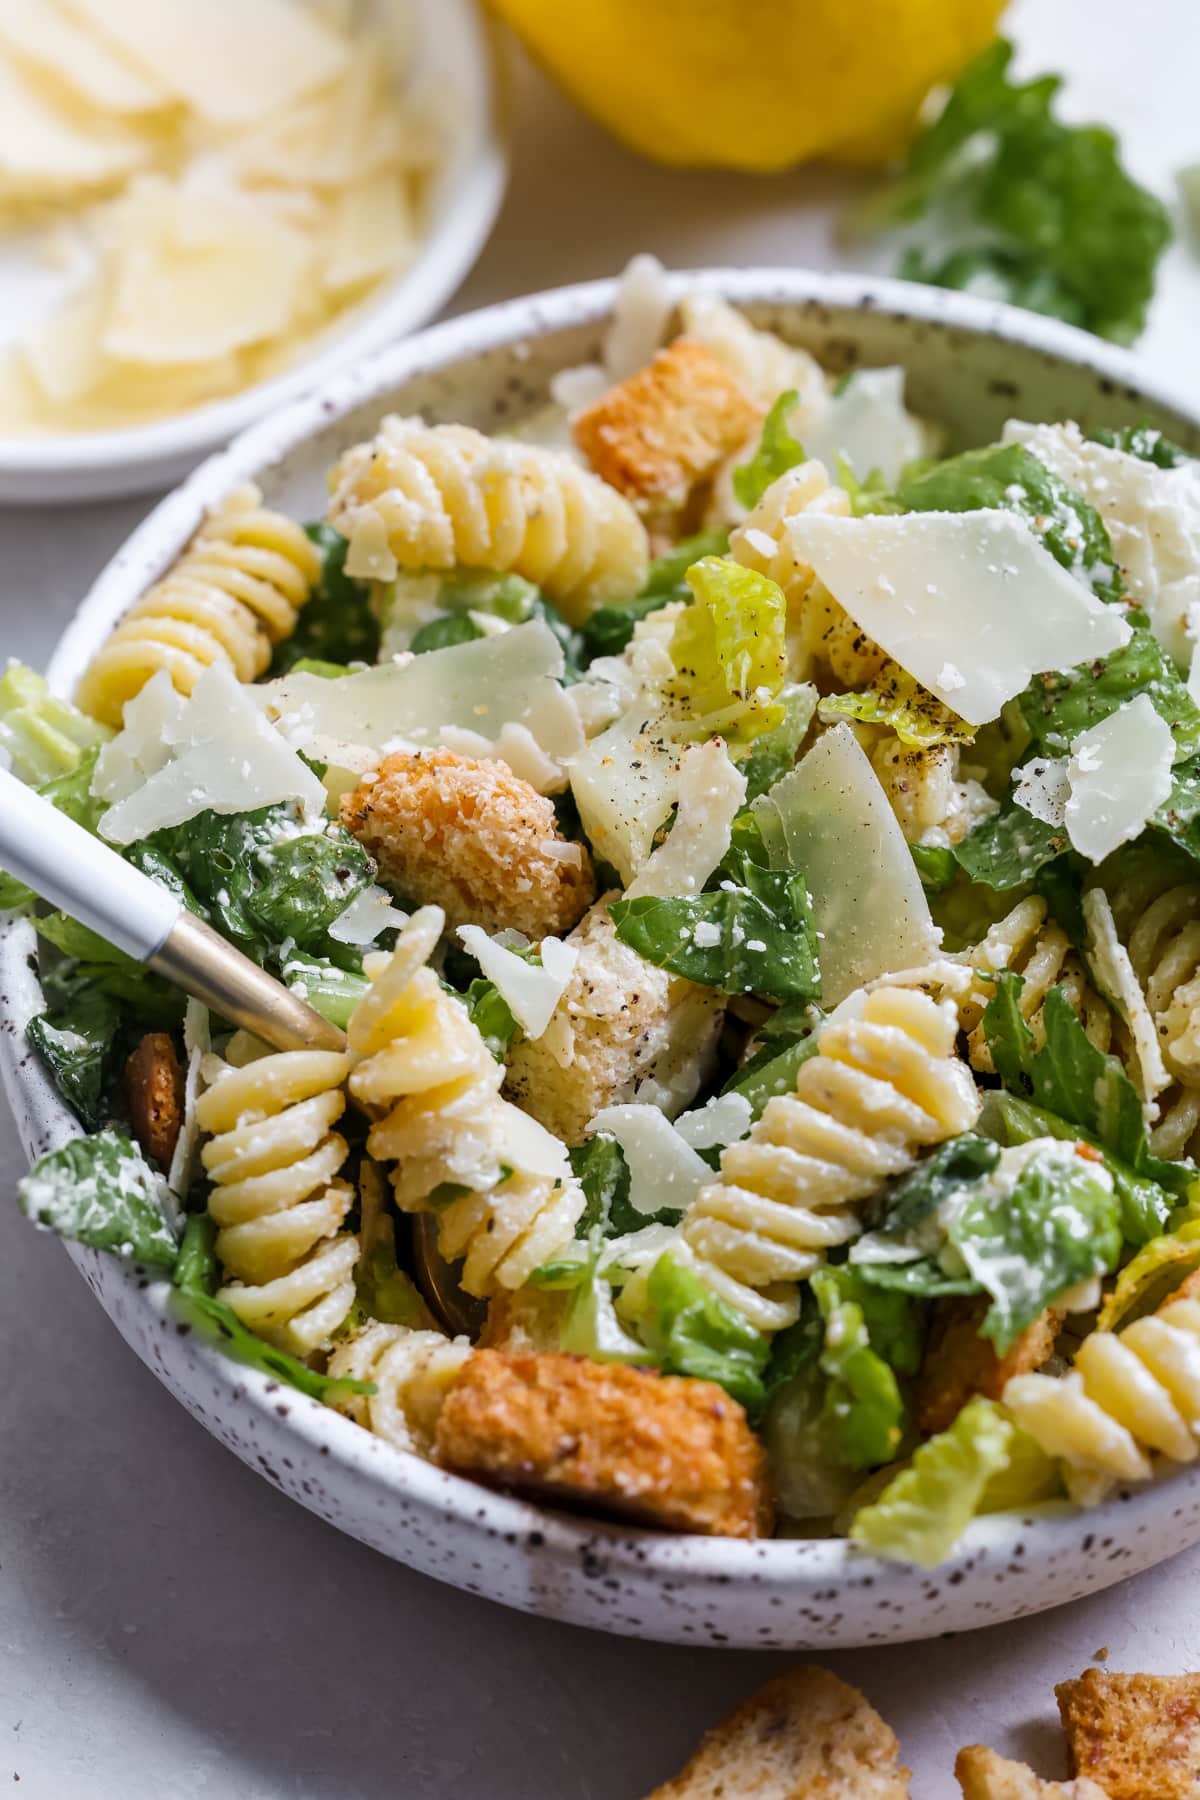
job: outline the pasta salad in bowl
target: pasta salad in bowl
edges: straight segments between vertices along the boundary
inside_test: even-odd
[[[946,295],[779,273],[670,279],[640,258],[621,282],[565,291],[444,325],[250,433],[155,512],[92,591],[45,679],[13,664],[0,681],[0,742],[15,770],[345,1030],[345,1051],[271,1051],[2,876],[6,1078],[33,1158],[20,1206],[65,1239],[122,1332],[196,1414],[288,1492],[391,1555],[511,1603],[650,1636],[787,1645],[911,1636],[1036,1609],[1127,1574],[1196,1538],[1200,1399],[1200,889],[1199,428],[1129,380],[1129,364],[1061,327]]]

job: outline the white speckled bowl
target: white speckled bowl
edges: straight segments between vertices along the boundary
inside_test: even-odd
[[[320,1405],[230,1360],[174,1319],[167,1284],[96,1253],[67,1246],[74,1263],[127,1342],[203,1425],[268,1480],[331,1523],[416,1569],[518,1608],[623,1633],[668,1641],[796,1649],[916,1639],[1032,1613],[1109,1585],[1200,1540],[1200,1465],[1116,1498],[1087,1516],[994,1517],[975,1524],[954,1560],[932,1572],[877,1562],[836,1541],[739,1542],[666,1536],[606,1526],[500,1496],[395,1451]],[[104,571],[59,645],[49,674],[67,692],[114,621],[176,555],[210,504],[241,479],[257,479],[269,500],[303,517],[319,513],[329,462],[392,408],[501,428],[541,399],[553,370],[592,357],[612,302],[612,283],[595,283],[518,301],[433,328],[251,429],[158,506]],[[1143,378],[1133,360],[1070,328],[1002,307],[899,283],[756,269],[679,277],[677,285],[717,290],[835,366],[904,362],[915,408],[945,421],[961,443],[988,441],[1013,412],[1036,418],[1075,417],[1088,426],[1146,420],[1200,450],[1200,425]],[[0,1063],[24,1143],[32,1158],[78,1133],[23,1037],[24,1025],[40,1005],[30,925],[20,920],[0,927]]]

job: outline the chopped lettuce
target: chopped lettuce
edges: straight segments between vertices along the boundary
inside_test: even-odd
[[[71,703],[52,694],[44,677],[27,666],[11,660],[0,679],[0,751],[7,755],[13,772],[24,782],[40,788],[50,781],[72,774],[79,763],[82,752],[95,749],[112,735],[108,728],[87,716]]]
[[[781,393],[770,408],[763,425],[759,443],[749,461],[733,471],[733,489],[738,502],[749,512],[778,477],[805,460],[805,452],[802,445],[788,431],[788,418],[800,402],[796,389]]]
[[[1111,1330],[1155,1308],[1200,1266],[1200,1218],[1188,1215],[1173,1231],[1155,1237],[1145,1244],[1120,1272],[1113,1289],[1104,1302],[1098,1322],[1098,1329]]]
[[[83,988],[88,985],[122,1002],[124,1023],[147,1029],[169,1028],[180,1022],[186,1001],[181,991],[86,926],[59,912],[34,917],[35,931],[73,962],[65,981],[59,1023],[67,1023]]]
[[[489,634],[481,619],[491,617],[513,626],[538,618],[548,625],[564,650],[564,675],[569,679],[578,679],[577,663],[582,651],[582,638],[546,599],[535,584],[518,575],[487,570],[460,569],[444,575],[403,575],[393,586],[393,601],[385,603],[384,651],[393,653],[409,648],[415,655],[482,638]],[[414,630],[404,616],[403,596],[405,583],[416,583],[422,594],[412,610],[414,618],[421,617]],[[436,609],[432,617],[425,616],[431,607]],[[433,590],[430,596],[423,591],[430,586]]]
[[[926,894],[932,897],[941,894],[955,882],[958,866],[952,847],[936,845],[925,845],[919,843],[909,846]]]
[[[1200,751],[1200,708],[1175,670],[1169,656],[1147,629],[1136,627],[1127,645],[1103,658],[1071,670],[1037,675],[1021,698],[1022,711],[1038,748],[1052,755],[1065,752],[1077,736],[1111,714],[1138,695],[1146,694],[1175,737],[1177,763]]]
[[[775,1096],[793,1092],[800,1067],[817,1051],[817,1033],[824,1016],[814,1005],[805,1004],[801,1006],[785,1005],[758,1032],[756,1050],[727,1081],[721,1092],[742,1094],[750,1105],[753,1120],[760,1117],[768,1101]]]
[[[1065,1121],[1136,1175],[1156,1184],[1182,1199],[1196,1173],[1193,1163],[1160,1159],[1150,1151],[1144,1112],[1137,1092],[1118,1060],[1093,1047],[1061,988],[1051,988],[1043,1005],[1044,1044],[1039,1049],[1019,1007],[1023,978],[1011,970],[996,975],[996,992],[984,1012],[983,1027],[997,1073],[1008,1092]]]
[[[21,1209],[37,1225],[84,1244],[131,1260],[171,1268],[177,1253],[176,1210],[165,1179],[147,1162],[140,1149],[126,1135],[108,1128],[43,1156],[16,1186]]]
[[[968,1402],[949,1429],[928,1440],[915,1451],[910,1465],[899,1472],[876,1501],[857,1512],[848,1535],[853,1542],[875,1555],[931,1567],[949,1555],[972,1518],[977,1514],[990,1485],[1007,1469],[1016,1427],[993,1402],[977,1396]]]
[[[735,851],[721,868],[719,886],[690,898],[644,896],[614,902],[610,909],[617,937],[651,963],[684,978],[729,993],[756,993],[779,1000],[813,1000],[819,995],[820,981],[811,911],[803,878],[789,870],[769,870]]]
[[[1095,442],[1131,455],[1165,470],[1185,465],[1192,460],[1188,453],[1157,429],[1148,425],[1107,429],[1098,429],[1086,434]]]
[[[281,962],[280,976],[288,987],[331,1023],[345,1030],[355,1008],[367,991],[370,984],[361,971],[341,966],[328,956],[292,954]]]
[[[890,1238],[902,1239],[953,1195],[994,1171],[1000,1160],[1000,1149],[993,1140],[966,1132],[943,1143],[916,1164],[912,1170],[887,1184],[872,1204],[867,1217],[873,1231]]]
[[[490,1052],[497,1061],[505,1061],[508,1048],[517,1030],[517,1023],[507,1002],[492,981],[481,976],[471,980],[462,997],[470,1018],[479,1030]]]
[[[819,1362],[827,1383],[823,1403],[829,1437],[845,1467],[861,1470],[879,1466],[895,1456],[907,1423],[907,1407],[896,1375],[913,1376],[919,1366],[923,1340],[919,1309],[908,1296],[870,1287],[850,1266],[824,1267],[812,1276],[811,1286],[825,1325]]]
[[[115,1066],[115,1050],[121,1016],[119,1000],[93,985],[71,994],[65,1007],[47,1010],[30,1021],[26,1035],[49,1070],[60,1094],[85,1127],[97,1128],[108,1116],[107,1091]]]
[[[1097,510],[1023,446],[1012,444],[973,449],[905,475],[890,494],[878,497],[863,510],[904,512],[960,512],[988,508],[1012,511],[1022,518],[1060,565],[1079,576],[1103,601],[1120,601],[1124,590],[1103,519]]]
[[[596,609],[583,624],[581,631],[585,658],[619,655],[631,640],[636,624],[653,612],[675,601],[691,602],[692,594],[686,580],[687,569],[706,556],[721,556],[728,550],[728,532],[721,529],[702,532],[685,539],[651,563],[646,584],[641,595],[629,601],[606,604]]]
[[[348,541],[329,524],[316,523],[306,526],[306,534],[322,555],[322,568],[315,588],[301,611],[295,632],[276,646],[268,674],[271,679],[293,671],[300,662],[344,665],[356,662],[375,663],[380,647],[380,626],[371,605],[369,585],[345,574]]]
[[[897,664],[890,662],[885,664],[874,684],[864,690],[826,696],[819,701],[817,712],[824,721],[846,718],[891,729],[902,744],[909,748],[927,749],[945,742],[971,742],[974,730]]]
[[[604,1238],[620,1237],[655,1223],[673,1223],[678,1217],[678,1208],[667,1208],[650,1215],[633,1207],[630,1201],[631,1176],[622,1149],[616,1138],[601,1130],[568,1151],[571,1168],[584,1193],[586,1205],[577,1227],[580,1236],[598,1232]]]
[[[774,729],[755,738],[748,754],[740,765],[746,784],[745,802],[747,807],[793,767],[817,706],[817,691],[811,684],[787,684],[780,692],[779,700],[784,709],[784,717]]]
[[[332,1404],[347,1394],[374,1394],[374,1384],[345,1378],[334,1379],[312,1370],[294,1356],[267,1343],[246,1327],[229,1305],[214,1294],[220,1275],[214,1247],[215,1225],[207,1215],[194,1215],[188,1220],[174,1267],[173,1280],[182,1312],[192,1321],[208,1328],[226,1350],[241,1361],[323,1403]]]
[[[690,566],[686,576],[695,600],[677,620],[669,648],[676,672],[666,689],[668,698],[683,710],[689,722],[689,735],[709,736],[718,733],[734,742],[746,742],[779,726],[786,715],[778,696],[787,675],[786,603],[782,590],[771,579],[724,558],[708,556]]]
[[[869,229],[885,229],[935,213],[948,236],[969,220],[971,244],[937,264],[921,264],[921,279],[945,285],[980,285],[985,292],[1061,317],[1125,345],[1134,341],[1143,327],[1160,256],[1171,238],[1169,214],[1157,197],[1136,183],[1123,167],[1115,135],[1098,125],[1072,126],[1059,121],[1052,110],[1062,79],[1051,74],[1020,84],[1009,78],[1012,45],[1000,39],[975,58],[958,78],[938,116],[914,139],[897,180],[861,212],[860,223]]]
[[[994,890],[1006,891],[1025,886],[1048,864],[1070,848],[1064,827],[1052,825],[1032,815],[1010,798],[1005,798],[998,811],[976,826],[951,848],[953,857],[971,880]]]
[[[644,1287],[644,1305],[636,1321],[641,1338],[665,1371],[716,1382],[753,1413],[760,1408],[765,1396],[763,1374],[770,1356],[770,1341],[739,1312],[714,1293],[694,1267],[670,1251],[664,1251],[652,1268]]]

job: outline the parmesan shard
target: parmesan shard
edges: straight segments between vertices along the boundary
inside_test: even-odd
[[[215,125],[231,126],[268,115],[339,76],[349,56],[344,41],[317,21],[310,9],[281,0],[190,0],[183,4],[152,0],[71,0],[72,9],[105,41],[155,83]]]
[[[832,1007],[861,986],[888,972],[922,966],[932,959],[940,941],[913,858],[891,805],[851,727],[841,722],[825,733],[799,764],[752,805],[774,866],[790,866],[802,873],[810,895],[817,938],[823,1004]]]
[[[484,976],[493,983],[527,1038],[535,1041],[544,1034],[573,974],[578,957],[578,949],[553,937],[545,937],[540,945],[541,965],[532,964],[498,941],[476,924],[458,927],[459,940],[479,964]]]
[[[341,192],[334,202],[327,252],[320,271],[325,287],[335,293],[365,286],[409,262],[416,250],[417,234],[406,178],[397,170],[384,170]]]
[[[0,201],[42,201],[99,191],[144,166],[151,156],[148,141],[116,121],[84,117],[57,106],[23,74],[17,61],[0,48]]]
[[[656,1105],[629,1103],[607,1107],[598,1112],[589,1123],[588,1133],[605,1133],[618,1141],[630,1173],[629,1201],[634,1210],[648,1216],[665,1209],[685,1210],[701,1187],[712,1179],[712,1170]]]
[[[1094,981],[1124,1019],[1133,1042],[1138,1068],[1141,1099],[1151,1101],[1170,1084],[1153,1017],[1125,946],[1120,942],[1107,894],[1099,887],[1084,892],[1082,906],[1087,933],[1087,958]]]
[[[1034,674],[1073,666],[1109,654],[1129,642],[1130,628],[1118,609],[1104,604],[1057,563],[1022,519],[999,508],[969,512],[845,517],[809,512],[788,521],[788,541],[798,561],[811,567],[857,624],[896,661],[970,725],[979,725],[998,717],[1003,705],[1023,691]]]
[[[97,112],[120,115],[136,115],[160,109],[170,101],[168,92],[87,31],[55,0],[4,0],[0,8],[0,40],[18,59],[36,69],[42,78],[65,89]]]
[[[1068,769],[1070,792],[1064,811],[1064,824],[1073,847],[1096,864],[1123,844],[1138,836],[1171,792],[1175,739],[1148,695],[1140,694],[1074,739]]]
[[[746,777],[734,767],[723,741],[716,739],[684,749],[678,783],[678,810],[673,828],[665,842],[652,853],[626,891],[626,900],[645,896],[686,897],[698,894],[729,849],[733,823],[746,795]]]

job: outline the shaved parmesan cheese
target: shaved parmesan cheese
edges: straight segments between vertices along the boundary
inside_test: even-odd
[[[362,891],[334,921],[329,928],[329,936],[337,942],[355,946],[364,946],[375,941],[384,930],[394,927],[399,928],[408,922],[409,915],[394,905],[391,895],[383,888],[373,884]]]
[[[1087,440],[1074,422],[1039,426],[1011,420],[1005,427],[1004,442],[1022,445],[1098,510],[1108,531],[1113,553],[1132,594],[1148,609],[1154,635],[1182,669],[1188,666],[1196,636],[1189,628],[1189,609],[1200,602],[1200,467],[1193,461],[1165,470],[1132,454]]]
[[[530,963],[491,937],[480,926],[466,925],[458,928],[458,935],[465,948],[478,962],[485,977],[493,983],[528,1039],[536,1040],[542,1036],[572,976],[578,957],[578,950],[553,937],[543,939],[540,946],[541,966]]]
[[[442,747],[461,755],[501,761],[520,779],[527,781],[539,794],[548,795],[564,791],[567,785],[567,776],[560,763],[543,751],[527,726],[506,721],[493,741],[467,728],[444,725],[437,736]],[[566,693],[574,694],[573,688]]]
[[[111,306],[99,340],[104,353],[114,359],[147,364],[203,363],[285,330],[296,309],[301,286],[308,279],[313,252],[309,238],[232,190],[219,195],[149,182],[120,209]]]
[[[188,1058],[184,1089],[183,1119],[168,1173],[168,1186],[175,1197],[186,1198],[195,1174],[200,1141],[202,1134],[195,1116],[195,1106],[201,1083],[201,1066],[203,1059],[211,1053],[210,1014],[202,1002],[189,997],[185,1011],[183,1028],[184,1046]]]
[[[0,50],[0,200],[26,201],[99,190],[145,165],[151,153],[146,142],[119,122],[81,115],[56,107],[51,99],[26,79],[19,66],[4,50]]]
[[[136,114],[161,107],[168,97],[162,88],[144,76],[85,30],[54,0],[4,0],[0,8],[0,40],[20,58],[38,69],[41,75],[70,88],[83,101],[101,113]]]
[[[583,740],[578,716],[555,678],[563,670],[562,648],[546,624],[535,620],[514,628],[499,638],[472,641],[330,679],[299,673],[257,686],[253,692],[271,719],[279,721],[290,743],[302,749],[328,739],[384,752],[394,745],[440,745],[445,727],[466,728],[495,744],[507,724],[524,726],[541,752],[560,764],[580,750]]]
[[[723,741],[716,739],[684,750],[678,782],[678,811],[671,833],[663,844],[651,854],[625,893],[628,900],[644,896],[686,897],[698,893],[729,849],[733,822],[745,799],[746,779],[733,765]]]
[[[928,963],[940,943],[913,858],[885,792],[848,724],[839,724],[828,730],[797,766],[752,805],[774,866],[790,866],[802,873],[812,901],[824,1004],[833,1005],[879,975]]]
[[[336,77],[346,65],[346,45],[317,21],[309,9],[281,0],[203,0],[203,4],[169,4],[156,0],[71,0],[72,10],[156,84],[216,125],[234,125],[269,114]]]
[[[499,1164],[525,1174],[569,1183],[571,1172],[565,1145],[530,1115],[511,1103],[501,1101],[496,1109],[493,1121],[489,1121],[489,1150]]]
[[[821,461],[831,471],[841,458],[848,464],[861,481],[877,469],[891,485],[908,463],[928,452],[928,434],[904,406],[905,373],[900,367],[856,371],[848,377],[843,387],[824,402],[797,409],[790,421],[790,428],[803,444],[807,458]]]
[[[1068,770],[1071,791],[1063,813],[1067,832],[1073,847],[1097,864],[1115,849],[1139,835],[1171,790],[1175,739],[1148,695],[1141,694],[1074,739]]]
[[[414,217],[405,177],[395,170],[383,170],[355,186],[344,189],[335,202],[327,252],[320,271],[325,287],[335,293],[365,285],[400,267],[412,258],[417,242]]]
[[[92,793],[112,803],[126,798],[140,788],[169,761],[182,736],[181,719],[187,703],[182,695],[176,690],[167,671],[160,669],[124,707],[122,730],[100,749],[93,774]]]
[[[1067,758],[1053,759],[1041,757],[1013,771],[1014,789],[1013,798],[1016,804],[1040,821],[1055,827],[1063,826],[1070,785]]]
[[[551,379],[550,390],[554,402],[572,412],[593,404],[615,383],[625,380],[649,363],[665,338],[673,303],[664,271],[659,259],[645,253],[634,256],[625,268],[617,287],[613,308],[613,320],[604,339],[602,364],[586,364],[560,371]]]
[[[1108,654],[1128,642],[1131,630],[1117,608],[1102,604],[1052,557],[1022,519],[998,508],[967,512],[850,518],[809,512],[788,520],[788,542],[799,561],[812,567],[848,613],[882,648],[968,723],[977,726],[997,717],[1003,705],[1024,690],[1034,673],[1065,668]]]
[[[55,403],[72,402],[91,392],[105,375],[105,363],[100,344],[100,335],[107,309],[108,299],[107,286],[98,281],[69,296],[57,309],[30,329],[20,344],[24,359],[44,397]]]
[[[678,797],[682,749],[664,728],[661,720],[640,709],[625,714],[569,762],[570,783],[583,826],[595,854],[615,867],[627,887],[650,854],[655,835],[666,820]]]
[[[701,1187],[714,1179],[712,1170],[656,1106],[631,1103],[604,1108],[589,1122],[588,1133],[606,1133],[618,1141],[630,1173],[629,1201],[634,1210],[648,1216],[667,1208],[685,1210]]]
[[[243,686],[223,664],[215,664],[204,672],[173,725],[175,754],[140,787],[108,809],[99,820],[98,833],[109,842],[123,846],[160,829],[182,823],[209,809],[222,813],[237,813],[287,801],[299,802],[308,814],[323,816],[325,795],[321,782],[262,715],[249,687]]]
[[[1087,957],[1092,974],[1098,986],[1124,1019],[1133,1042],[1139,1071],[1139,1087],[1143,1100],[1152,1100],[1168,1086],[1171,1079],[1165,1066],[1155,1025],[1127,950],[1118,937],[1109,900],[1103,889],[1093,888],[1083,894],[1082,907],[1088,934]]]
[[[694,1150],[730,1145],[746,1135],[753,1120],[752,1106],[744,1094],[732,1093],[712,1097],[703,1107],[682,1114],[673,1122],[676,1130]]]

